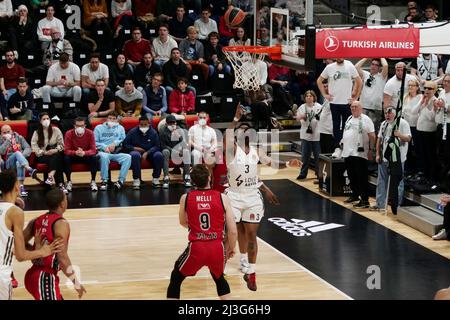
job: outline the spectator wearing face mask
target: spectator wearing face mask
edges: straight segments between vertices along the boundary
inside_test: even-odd
[[[66,189],[70,192],[72,191],[71,168],[72,163],[87,163],[89,166],[91,174],[91,191],[97,191],[98,189],[95,180],[96,180],[97,166],[97,159],[96,155],[97,153],[95,139],[93,131],[86,128],[86,120],[80,117],[75,119],[74,128],[66,132],[64,140],[65,141],[64,152],[64,167],[67,180]]]
[[[111,161],[117,162],[121,167],[118,180],[114,185],[117,190],[122,189],[129,169],[131,165],[131,155],[121,152],[122,147],[122,143],[125,138],[125,130],[123,126],[118,123],[118,114],[114,112],[108,115],[108,121],[101,125],[96,126],[94,130],[96,145],[98,152],[98,156],[100,160],[100,165],[102,182],[100,188],[101,191],[106,191],[108,188],[108,180],[110,179],[109,172],[109,165]]]
[[[178,127],[176,119],[174,115],[168,115],[166,118],[166,126],[162,129],[160,133],[161,147],[164,158],[164,162],[163,171],[164,173],[163,188],[169,188],[169,164],[171,160],[176,164],[180,164],[183,163],[183,174],[185,187],[190,187],[191,185],[189,173],[191,160],[187,141],[184,137],[182,130]]]
[[[159,177],[160,177],[164,159],[160,149],[160,141],[157,131],[150,125],[150,121],[145,115],[139,119],[139,125],[128,132],[123,144],[125,150],[131,154],[131,166],[133,174],[133,189],[138,190],[140,189],[142,177],[141,174],[141,167],[142,159],[149,162],[153,168],[152,183],[153,187],[160,187]]]
[[[25,176],[25,172],[28,172],[32,178],[37,179],[37,170],[30,167],[29,163],[27,159],[31,153],[31,148],[24,137],[13,131],[9,125],[7,123],[1,127],[0,150],[0,155],[3,160],[1,163],[1,169],[15,169],[17,174],[17,178],[20,184],[20,197],[25,197],[29,194],[25,189],[24,184]]]
[[[192,149],[192,155],[193,163],[197,164],[201,163],[203,159],[207,165],[212,164],[207,161],[214,159],[214,153],[217,147],[217,137],[214,129],[207,125],[207,121],[208,115],[206,112],[200,112],[198,116],[198,123],[192,126],[189,130],[189,143]]]
[[[63,173],[63,158],[64,142],[63,135],[59,128],[51,126],[50,117],[48,113],[44,112],[39,115],[40,122],[37,130],[33,134],[31,141],[31,146],[32,150],[36,155],[38,163],[44,163],[48,165],[49,170],[48,177],[45,183],[52,187],[55,183],[64,193],[68,193],[64,186]]]

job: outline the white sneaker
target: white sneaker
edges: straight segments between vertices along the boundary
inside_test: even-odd
[[[90,185],[91,191],[98,191],[98,189],[97,185],[95,181],[91,181]]]
[[[342,149],[340,148],[336,148],[332,155],[330,156],[337,159],[341,159],[342,151]]]
[[[184,179],[184,186],[186,187],[190,187],[192,186],[191,182],[190,175],[186,175]]]
[[[165,176],[163,180],[163,185],[161,186],[165,189],[168,189],[169,187],[169,176]]]
[[[250,266],[248,261],[241,259],[240,262],[240,270],[242,273],[246,274]]]
[[[132,185],[134,190],[139,190],[140,188],[140,183],[141,185],[140,179],[135,179],[134,178],[133,183]]]
[[[160,187],[161,186],[160,182],[158,178],[153,178],[152,181],[152,186],[156,188]]]
[[[432,237],[433,240],[443,240],[447,239],[447,233],[445,229],[442,229],[440,232],[433,236]]]
[[[72,188],[73,186],[71,181],[67,181],[66,185],[65,187],[68,192],[72,192]]]

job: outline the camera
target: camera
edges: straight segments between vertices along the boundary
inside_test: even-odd
[[[313,117],[318,121],[320,121],[320,114],[317,114]]]
[[[306,132],[306,133],[311,134],[313,133],[313,131],[311,127],[312,126],[308,126]]]
[[[361,153],[364,152],[364,147],[360,147],[362,146],[358,147],[357,152]]]
[[[372,81],[373,83],[374,78],[371,74],[368,79],[367,79],[365,84],[367,87],[371,87],[372,85]]]

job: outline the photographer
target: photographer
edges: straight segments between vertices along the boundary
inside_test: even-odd
[[[344,203],[351,203],[359,201],[353,208],[369,208],[368,193],[368,173],[367,160],[371,160],[372,156],[372,151],[376,137],[373,123],[371,119],[362,113],[363,109],[361,102],[355,101],[350,105],[351,115],[345,122],[342,141],[342,156],[345,161],[345,165],[348,175],[352,192],[351,196],[344,201]]]
[[[301,122],[300,139],[301,137],[301,152],[303,165],[297,180],[305,179],[307,176],[311,152],[314,154],[314,165],[316,176],[318,178],[318,162],[320,151],[320,133],[318,125],[323,106],[316,102],[318,98],[312,89],[305,92],[305,99],[306,103],[300,106],[297,112],[296,119]]]

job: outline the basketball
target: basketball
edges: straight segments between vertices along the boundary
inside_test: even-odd
[[[244,20],[246,15],[244,11],[238,8],[232,7],[230,7],[225,13],[224,18],[225,22],[228,27],[233,28],[240,26]]]

